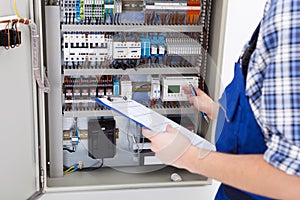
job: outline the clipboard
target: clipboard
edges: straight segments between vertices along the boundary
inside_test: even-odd
[[[165,132],[166,128],[168,124],[174,128],[180,131],[180,132],[188,137],[193,145],[211,151],[215,151],[215,146],[211,143],[203,138],[171,120],[166,117],[139,103],[131,99],[122,98],[118,97],[119,98],[95,98],[94,101],[100,105],[121,115],[134,122],[142,127],[158,132]]]

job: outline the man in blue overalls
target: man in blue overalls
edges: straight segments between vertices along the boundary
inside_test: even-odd
[[[207,114],[211,119],[218,118],[216,132],[216,142],[217,152],[208,152],[189,144],[188,139],[170,126],[166,126],[166,133],[157,133],[144,129],[143,134],[151,140],[152,144],[151,148],[162,161],[173,160],[171,165],[213,178],[222,182],[215,198],[225,200],[267,199],[271,198],[280,199],[300,199],[300,58],[300,0],[267,0],[263,18],[239,61],[235,65],[234,79],[226,88],[218,104],[200,90],[196,88],[197,96],[190,96],[189,100],[193,107]],[[187,93],[191,91],[186,89]]]

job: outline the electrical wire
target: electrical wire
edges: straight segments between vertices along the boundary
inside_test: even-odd
[[[74,153],[75,151],[66,147],[63,147],[63,150],[66,151],[71,152],[69,153]]]
[[[146,137],[142,136],[142,144],[140,147],[138,143],[137,145],[138,149],[137,153],[139,154],[143,151],[145,142],[145,138]],[[136,123],[136,129],[138,129],[138,125]],[[140,131],[140,135],[141,137],[141,133]],[[140,141],[140,136],[139,139]]]
[[[38,39],[39,37],[37,33],[37,28],[35,23],[31,22],[29,24],[31,30],[31,34],[32,40],[31,39],[32,45],[32,54],[33,66],[34,76],[40,89],[42,89],[45,93],[49,93],[50,92],[50,88],[48,79],[45,74],[46,73],[42,73],[44,74],[45,81],[44,83],[42,79],[39,65],[39,41]]]
[[[16,27],[18,22],[27,25],[29,25],[31,31],[31,35],[32,39],[31,38],[32,52],[32,63],[34,75],[34,77],[40,89],[42,89],[45,93],[49,93],[50,92],[50,88],[48,79],[44,71],[43,75],[44,77],[44,83],[41,77],[41,75],[39,63],[39,41],[38,39],[39,37],[37,33],[37,28],[36,24],[27,19],[20,18],[18,19],[13,19],[0,21],[0,23],[7,23],[6,28],[8,36],[8,46],[4,48],[9,49],[10,45],[10,39],[9,24],[11,23],[15,24]],[[20,40],[20,38],[18,35],[18,39]]]
[[[83,171],[88,171],[98,169],[102,167],[104,163],[104,161],[105,160],[101,159],[101,163],[100,166],[94,167],[92,167],[100,163],[100,160],[99,159],[95,159],[96,161],[96,162],[88,167],[85,167],[81,169],[78,170]],[[81,146],[88,152],[89,152],[87,147],[86,147],[81,139],[79,139]]]
[[[78,164],[75,164],[73,165],[66,170],[64,171],[64,175],[71,173],[77,170],[78,168]]]
[[[86,168],[79,169],[79,171],[92,171],[100,168],[103,167],[104,161],[103,157],[101,160],[101,164],[99,165],[101,166],[96,167],[92,167],[98,164],[99,163],[100,163],[99,159],[98,161],[97,159],[97,162],[96,162],[89,167],[84,167]]]
[[[17,22],[14,22],[8,21],[6,25],[5,26],[5,34],[7,34],[7,42],[8,42],[7,46],[5,46],[3,47],[7,50],[9,50],[10,48],[19,47],[21,42],[20,37],[20,32],[19,34],[18,29]],[[10,30],[15,31],[12,29],[15,29],[17,34],[18,43],[13,45],[11,43],[11,35]],[[12,23],[11,30],[10,28],[10,24]],[[12,37],[14,37],[13,35]]]
[[[11,45],[10,44],[10,33],[9,26],[10,22],[7,22],[7,25],[5,27],[5,33],[7,30],[7,37],[8,43],[7,44],[9,45],[3,47],[7,50],[9,50]]]
[[[76,171],[90,171],[98,169],[102,167],[103,167],[104,161],[102,157],[101,161],[97,159],[96,158],[96,162],[88,167],[84,167],[78,163],[76,163],[69,167],[64,166],[65,172],[64,170],[64,175],[66,175],[72,173]],[[80,142],[83,148],[87,151],[89,150],[85,147],[85,146],[81,140]],[[94,167],[94,166],[99,164],[100,162],[100,165],[96,167]]]
[[[132,147],[131,142],[129,138],[129,136],[132,136],[128,134],[130,133],[128,133],[130,129],[131,123],[129,119],[127,125],[127,130],[124,130],[127,132],[126,135],[127,140],[128,144],[128,149],[131,150],[131,145]]]
[[[20,34],[18,30],[18,28],[17,23],[13,23],[15,27],[18,39],[18,44],[17,42],[16,46],[19,47],[21,43]]]
[[[15,13],[19,19],[20,18],[21,18],[18,11],[17,7],[17,3],[16,0],[14,0],[14,9]]]

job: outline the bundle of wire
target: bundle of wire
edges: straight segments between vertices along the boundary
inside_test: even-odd
[[[80,160],[79,162],[74,164],[68,168],[64,171],[64,175],[66,175],[72,173],[76,171],[89,171],[96,170],[102,167],[104,162],[103,163],[103,159],[101,159],[101,163],[100,160],[97,160],[96,163],[93,164],[89,167],[83,167],[83,164]],[[100,163],[100,165],[101,166],[93,167],[93,166]]]
[[[77,171],[77,170],[82,168],[82,167],[79,162],[77,165],[77,163],[73,165],[66,170],[64,171],[64,175]]]

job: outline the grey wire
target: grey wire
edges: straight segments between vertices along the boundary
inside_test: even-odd
[[[101,165],[103,165],[104,162],[102,158],[101,160],[103,161],[101,162],[100,163],[100,159],[93,159],[97,161],[98,162],[96,162],[89,167],[92,167],[99,163]],[[89,152],[88,149],[84,144],[82,140],[83,139],[79,139],[81,146],[88,152]]]
[[[128,122],[126,134],[127,139],[128,143],[128,149],[131,150],[132,149],[130,143],[131,145],[131,142],[129,138],[129,133],[128,132],[130,129],[130,125],[131,127],[130,123],[131,123],[129,119]]]

